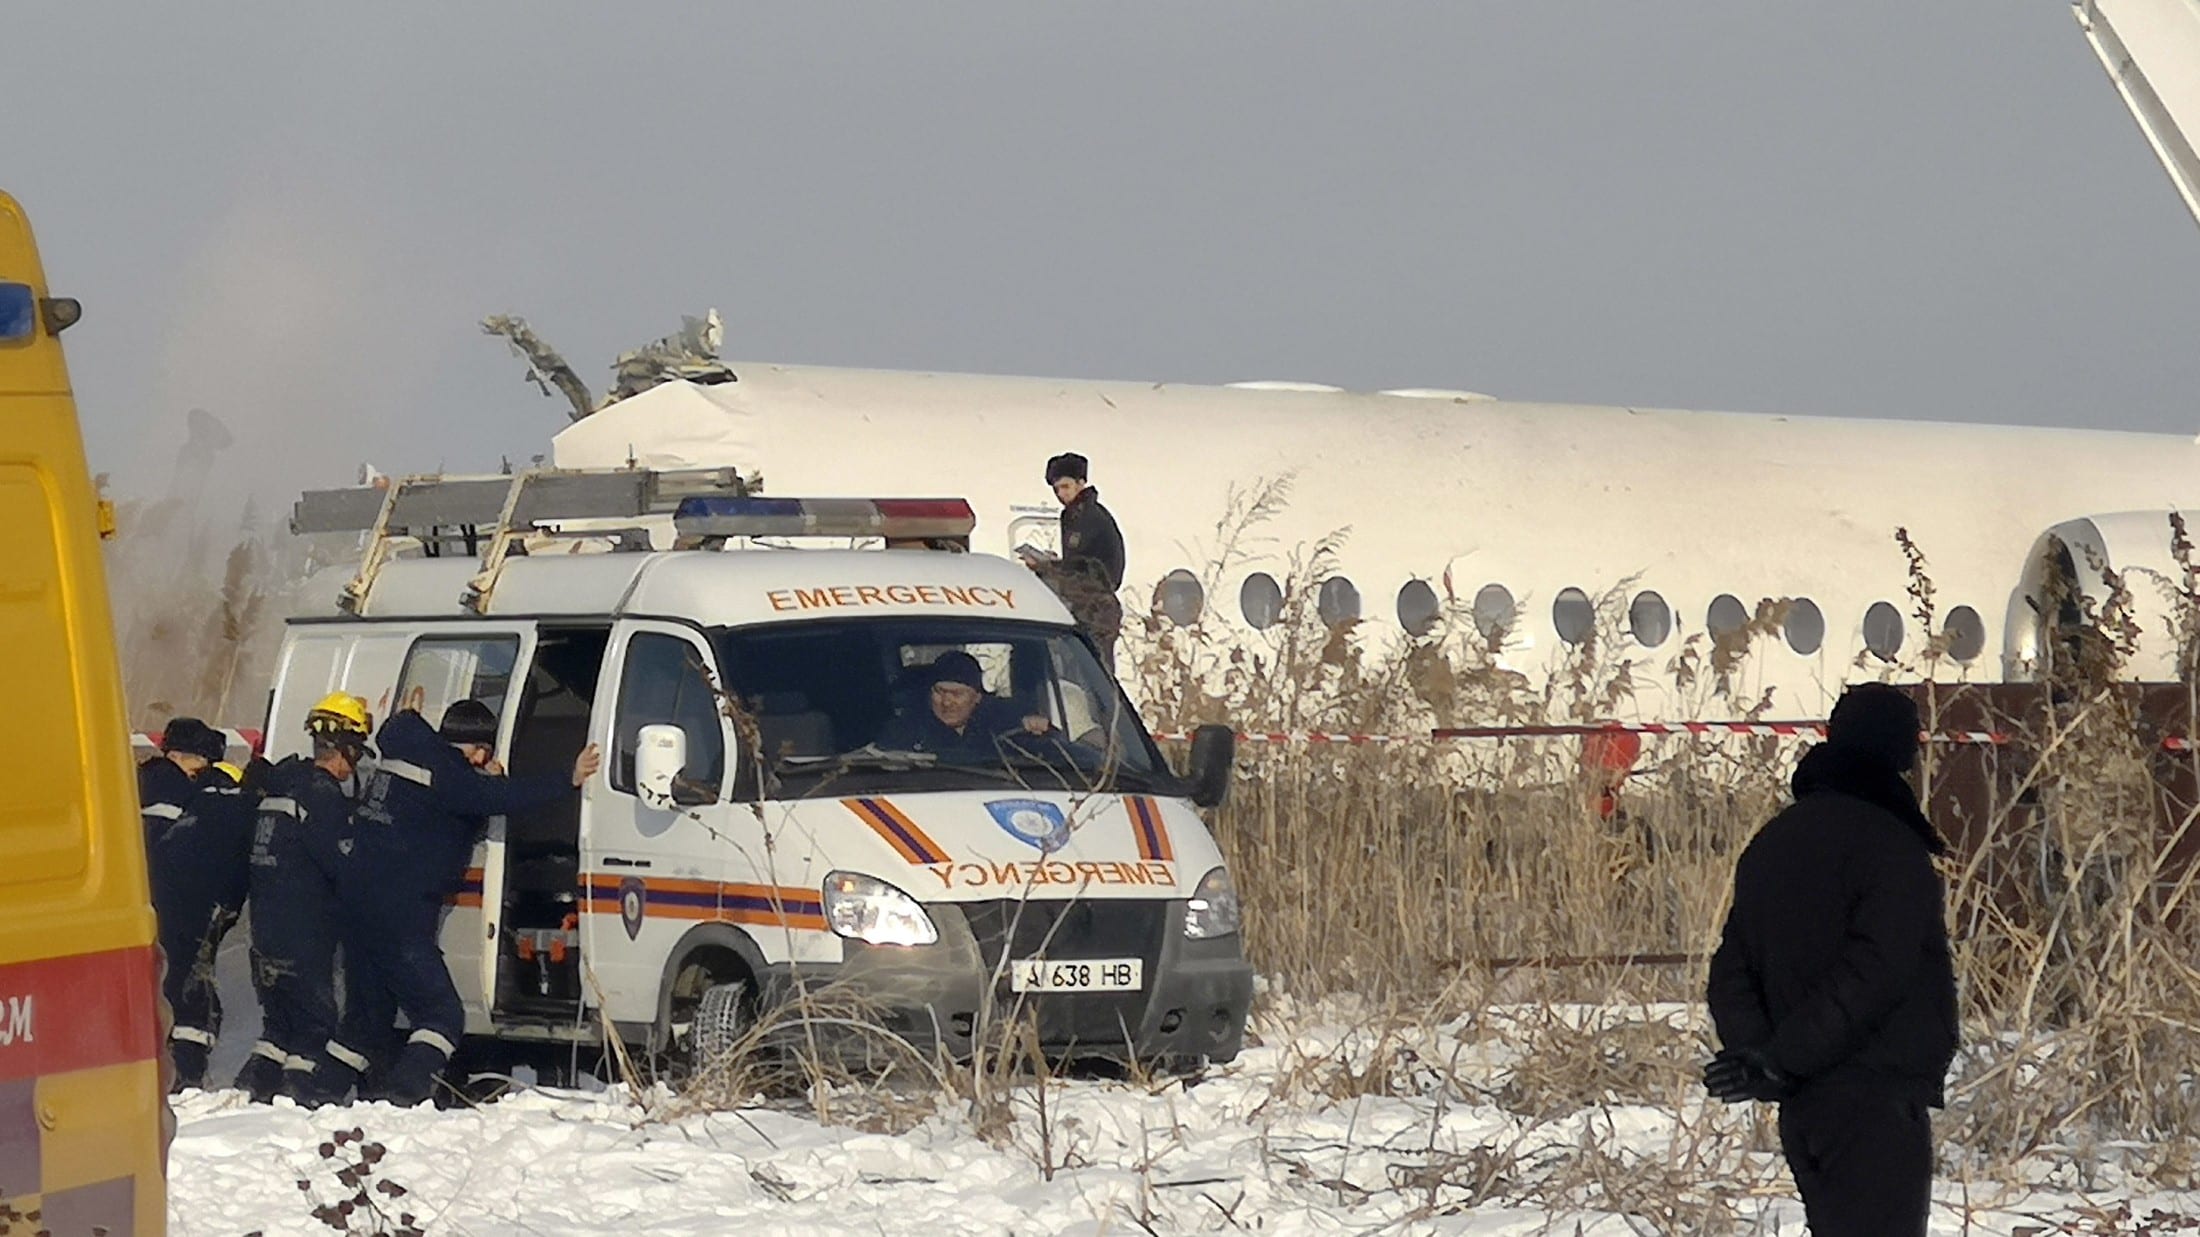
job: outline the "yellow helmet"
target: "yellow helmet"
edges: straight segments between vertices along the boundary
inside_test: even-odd
[[[371,731],[371,719],[366,702],[360,697],[336,691],[324,697],[307,714],[305,728],[308,734],[320,737],[364,738]]]
[[[243,770],[234,764],[227,761],[214,762],[213,767],[227,774],[232,780],[242,785],[245,775]]]

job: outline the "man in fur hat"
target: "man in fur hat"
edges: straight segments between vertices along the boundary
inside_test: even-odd
[[[1024,561],[1059,595],[1081,629],[1093,640],[1111,674],[1114,669],[1114,648],[1123,623],[1119,592],[1126,572],[1124,544],[1114,517],[1100,502],[1097,488],[1089,483],[1089,463],[1083,455],[1066,452],[1048,460],[1045,478],[1064,508],[1060,520],[1060,557],[1051,561],[1023,553]]]

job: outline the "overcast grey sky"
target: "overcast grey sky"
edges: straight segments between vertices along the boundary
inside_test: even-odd
[[[1845,3],[1029,4],[714,5],[538,3],[166,6],[29,0],[11,9],[0,65],[14,119],[0,127],[0,180],[34,212],[54,283],[88,307],[68,343],[94,463],[126,493],[162,483],[189,406],[212,408],[252,441],[225,466],[270,494],[348,480],[360,458],[390,470],[486,468],[540,450],[563,417],[475,321],[486,312],[524,313],[600,389],[611,357],[716,304],[739,359],[1181,381],[1295,378],[1357,387],[1461,386],[1515,398],[2200,431],[2200,236],[2060,0]]]

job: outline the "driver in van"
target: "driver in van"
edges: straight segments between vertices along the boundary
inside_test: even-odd
[[[955,649],[941,654],[930,666],[929,709],[895,717],[883,730],[875,744],[885,750],[931,753],[950,760],[991,760],[997,758],[999,739],[1018,734],[1045,735],[1054,728],[1046,716],[1035,714],[1018,716],[1011,703],[984,691],[982,667],[970,653]]]

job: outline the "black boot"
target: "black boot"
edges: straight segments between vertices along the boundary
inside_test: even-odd
[[[431,1097],[437,1081],[449,1062],[449,1056],[436,1045],[416,1040],[408,1043],[393,1069],[388,1074],[381,1098],[401,1108],[415,1106]]]
[[[347,1067],[325,1057],[302,1065],[294,1064],[285,1070],[285,1093],[303,1108],[313,1109],[332,1104],[343,1104],[349,1099],[357,1074]]]
[[[234,1085],[248,1093],[252,1103],[268,1104],[281,1091],[283,1083],[283,1058],[280,1051],[265,1041],[254,1046],[252,1054],[239,1072]]]
[[[201,1089],[205,1086],[210,1050],[207,1044],[185,1039],[172,1039],[169,1046],[177,1077],[171,1089],[171,1095],[186,1089]]]

